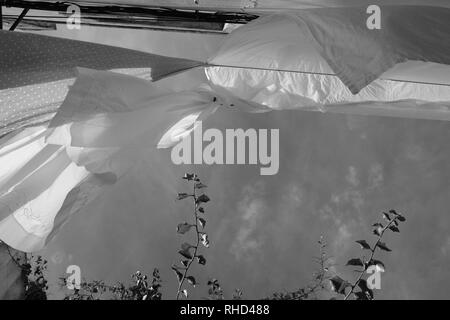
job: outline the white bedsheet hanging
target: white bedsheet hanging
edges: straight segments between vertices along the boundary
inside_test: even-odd
[[[410,61],[394,65],[396,61],[404,60],[406,47],[389,51],[379,49],[389,47],[391,39],[384,40],[382,36],[376,36],[374,46],[368,46],[361,28],[348,25],[349,33],[354,41],[343,42],[349,35],[342,29],[341,14],[336,19],[337,29],[341,28],[341,42],[346,45],[335,46],[339,39],[326,43],[335,34],[333,20],[319,20],[323,16],[317,13],[309,20],[302,20],[308,27],[298,23],[297,18],[290,15],[272,15],[260,18],[232,32],[223,43],[217,54],[207,61],[213,66],[206,68],[207,78],[214,84],[225,88],[240,98],[255,102],[277,110],[290,109],[319,110],[323,111],[442,120],[450,120],[450,65],[431,62]],[[344,57],[351,65],[345,75],[348,81],[343,82],[342,76],[335,72],[328,62],[333,58],[336,53],[336,62]],[[450,50],[430,56],[422,56],[423,60],[438,61],[450,60]],[[322,35],[315,40],[323,42],[315,45],[311,40],[311,30]],[[362,88],[357,94],[353,94],[344,82],[357,89]],[[317,49],[318,45],[329,48],[325,54]],[[439,34],[434,36],[431,43],[437,43],[440,38]],[[413,52],[409,56],[419,58],[419,53]],[[384,65],[378,64],[384,59],[390,62]],[[370,82],[375,74],[380,79]],[[302,18],[309,19],[306,13]],[[445,22],[438,20],[437,25]],[[323,18],[329,18],[326,14]]]
[[[68,219],[73,214],[95,198],[101,191],[102,186],[114,182],[138,161],[149,148],[167,148],[173,146],[194,129],[196,120],[204,120],[219,107],[232,104],[235,108],[250,112],[260,112],[261,108],[230,96],[224,96],[220,88],[216,91],[205,85],[194,91],[170,92],[149,81],[113,72],[79,69],[80,73],[59,110],[48,126],[26,128],[16,135],[4,136],[0,153],[0,202],[0,239],[16,249],[31,252],[42,249]]]

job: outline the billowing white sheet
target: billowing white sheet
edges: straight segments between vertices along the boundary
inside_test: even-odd
[[[72,214],[76,212],[99,194],[101,186],[114,182],[138,161],[147,148],[166,148],[171,147],[192,131],[196,120],[204,120],[219,107],[232,105],[243,111],[262,111],[259,106],[254,106],[234,97],[224,96],[220,88],[216,91],[205,85],[195,91],[175,92],[158,87],[155,83],[117,73],[84,69],[79,69],[80,74],[49,126],[27,128],[12,137],[4,136],[0,153],[0,218],[0,239],[16,249],[27,252],[40,250]]]
[[[353,94],[341,80],[311,41],[308,30],[300,28],[295,19],[285,15],[271,15],[254,21],[232,32],[224,42],[217,54],[207,61],[213,66],[206,69],[206,74],[211,82],[227,89],[238,97],[264,105],[273,109],[297,109],[393,116],[442,120],[450,120],[450,66],[436,63],[412,61],[400,64],[381,74],[380,78],[367,85],[357,94]],[[366,49],[355,42],[353,49],[350,42],[347,53],[352,57],[358,51],[362,62],[361,56],[369,59],[372,52],[370,46]],[[356,68],[363,74],[365,66]],[[373,71],[380,70],[375,62]],[[329,53],[334,53],[332,45]],[[338,57],[342,51],[337,50]]]
[[[226,94],[219,88],[214,89],[206,84],[194,91],[186,91],[176,92],[161,88],[155,83],[117,73],[97,71],[86,69],[79,69],[80,73],[55,117],[51,121],[49,127],[54,129],[47,139],[48,143],[87,148],[101,148],[122,147],[135,144],[164,148],[172,146],[193,130],[195,121],[205,119],[219,107],[233,104],[235,109],[247,111],[261,111],[260,107]]]
[[[450,44],[446,39],[450,33],[450,9],[421,6],[382,6],[380,10],[379,29],[370,29],[367,25],[368,16],[366,7],[352,8],[334,8],[305,10],[289,14],[298,25],[300,33],[307,36],[318,52],[327,62],[340,79],[344,82],[351,92],[355,94],[398,63],[408,61],[418,61],[431,62],[450,65]]]

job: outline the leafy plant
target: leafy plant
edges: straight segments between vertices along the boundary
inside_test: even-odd
[[[135,272],[131,277],[133,281],[130,285],[126,286],[120,282],[115,285],[109,285],[102,281],[95,280],[90,282],[84,281],[80,284],[80,288],[73,291],[73,293],[66,295],[65,300],[99,300],[108,294],[110,299],[117,300],[162,300],[162,295],[160,291],[162,281],[158,269],[154,268],[152,275],[152,280],[150,284],[148,281],[148,277],[139,271]],[[66,287],[67,283],[67,278],[59,278],[62,280],[61,285]]]
[[[378,250],[392,252],[390,248],[384,241],[383,237],[387,231],[396,233],[400,232],[399,224],[406,221],[405,217],[394,210],[381,213],[384,220],[374,223],[372,232],[377,237],[372,246],[364,239],[356,241],[364,252],[369,252],[368,256],[355,257],[348,260],[346,266],[359,268],[357,277],[354,282],[347,281],[336,274],[332,275],[330,269],[333,265],[326,252],[327,245],[322,236],[318,242],[320,250],[320,255],[313,258],[318,267],[310,284],[293,291],[276,292],[264,299],[277,300],[296,300],[321,299],[323,291],[329,295],[329,288],[345,300],[352,298],[359,300],[370,300],[374,299],[374,293],[365,276],[369,268],[374,266],[384,271],[386,265],[381,261],[374,258]],[[194,263],[204,267],[207,261],[201,250],[210,246],[208,235],[205,231],[207,222],[204,205],[211,200],[203,191],[207,186],[201,182],[197,175],[186,173],[183,178],[193,188],[190,193],[178,193],[177,200],[192,201],[192,222],[183,221],[178,224],[176,230],[179,235],[186,236],[193,233],[195,237],[193,244],[187,241],[181,243],[178,253],[181,257],[179,265],[173,263],[172,268],[178,279],[176,299],[189,298],[189,294],[186,283],[194,287],[199,285],[191,270]],[[70,300],[97,300],[104,299],[129,300],[162,300],[161,287],[162,281],[158,269],[154,268],[151,283],[147,276],[138,271],[132,275],[132,283],[127,286],[120,281],[115,285],[109,285],[102,281],[82,281],[79,288],[67,295],[65,299]],[[47,283],[45,276],[47,261],[41,257],[25,256],[25,263],[21,263],[10,254],[14,261],[22,268],[26,290],[26,299],[46,299]],[[225,295],[218,279],[210,279],[206,285],[208,289],[208,300],[225,300]],[[243,293],[239,288],[232,293],[232,300],[242,300]],[[63,287],[67,285],[65,278],[61,278]]]
[[[394,210],[390,210],[389,213],[383,212],[382,216],[385,221],[385,226],[382,222],[377,222],[372,225],[373,229],[373,233],[377,238],[375,242],[372,246],[365,240],[357,240],[356,243],[358,243],[363,251],[368,251],[371,253],[367,259],[365,256],[348,260],[346,266],[359,267],[357,279],[352,283],[343,279],[337,275],[330,279],[333,290],[337,293],[344,296],[344,300],[354,297],[357,300],[370,300],[374,299],[374,293],[368,284],[364,276],[369,268],[373,266],[379,270],[385,270],[385,266],[383,262],[374,258],[377,249],[388,252],[392,251],[382,239],[386,231],[390,231],[396,233],[400,233],[399,224],[407,220],[405,217]]]
[[[224,296],[223,291],[219,282],[217,279],[211,279],[207,282],[208,288],[208,299],[211,300],[224,300]]]
[[[172,269],[177,276],[178,286],[176,296],[177,301],[182,295],[187,299],[189,295],[188,291],[185,287],[185,282],[187,282],[194,287],[198,284],[196,278],[189,273],[189,272],[192,265],[196,260],[199,265],[206,265],[206,259],[203,255],[199,254],[200,245],[206,248],[208,248],[210,244],[207,233],[204,232],[206,222],[204,204],[210,201],[210,198],[204,193],[197,195],[207,186],[203,184],[196,174],[192,174],[186,173],[183,178],[185,180],[192,185],[192,193],[178,193],[177,200],[192,199],[193,207],[193,223],[183,222],[178,224],[177,229],[177,233],[183,235],[191,231],[195,232],[195,244],[191,244],[187,242],[183,243],[178,253],[182,256],[181,265],[173,264]]]
[[[25,254],[20,258],[14,255],[13,254],[8,246],[6,246],[9,255],[11,259],[21,270],[21,275],[25,290],[24,295],[24,300],[47,300],[48,281],[46,279],[45,274],[47,270],[47,260],[39,256],[35,256],[31,254]]]
[[[224,293],[222,288],[218,280],[213,278],[214,279],[210,279],[207,283],[208,289],[208,300],[225,300]],[[239,289],[235,289],[232,296],[231,300],[241,300],[243,295],[243,291]]]
[[[318,295],[322,290],[326,290],[326,280],[330,280],[329,269],[332,265],[330,260],[332,259],[326,255],[326,249],[327,245],[322,236],[318,242],[320,249],[320,254],[318,257],[314,257],[315,262],[317,263],[318,267],[317,271],[313,273],[313,278],[312,283],[308,285],[291,292],[276,292],[266,299],[273,300],[299,300],[318,299]]]
[[[47,260],[43,259],[41,256],[27,255],[27,262],[21,266],[23,266],[22,272],[25,277],[24,284],[25,282],[25,300],[47,300],[48,281],[46,279],[45,274],[47,270]]]

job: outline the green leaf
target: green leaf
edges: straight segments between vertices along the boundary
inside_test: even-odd
[[[200,182],[199,182],[197,183],[196,183],[194,187],[197,189],[200,189],[205,188],[208,186]]]
[[[338,276],[334,276],[334,277],[330,279],[333,291],[337,292],[339,294],[345,295],[345,290],[347,287],[351,287],[351,284]]]
[[[379,260],[373,259],[371,260],[367,263],[367,267],[372,266],[370,265],[378,266],[384,270],[385,270],[385,266],[383,262]]]
[[[203,194],[201,195],[197,198],[197,202],[199,203],[203,203],[201,202],[205,203],[210,201],[210,199],[207,195]]]
[[[188,180],[189,181],[193,180],[195,175],[193,174],[191,174],[185,173],[182,179]]]
[[[181,200],[186,198],[190,196],[189,194],[185,193],[178,193],[177,198],[177,200]]]
[[[364,266],[364,262],[361,259],[357,258],[353,258],[355,259],[350,259],[347,263],[346,265],[349,266],[347,265],[354,266]]]
[[[192,256],[189,250],[179,250],[178,253],[187,259],[192,259]]]
[[[381,230],[380,232],[379,228],[373,230],[373,234],[378,235],[376,236],[381,236]]]
[[[182,234],[184,234],[190,230],[190,228],[194,225],[189,224],[186,222],[178,224],[177,229],[177,233]]]
[[[218,280],[214,278],[213,278],[209,280],[208,280],[207,284],[208,286],[218,284]]]
[[[388,213],[384,212],[383,213],[383,218],[389,221],[391,220],[391,218]]]
[[[206,220],[202,218],[198,218],[200,224],[202,228],[204,228],[206,224]]]
[[[186,279],[191,285],[195,287],[196,283],[197,284],[196,280],[193,276],[189,276],[187,277],[186,278]]]
[[[406,218],[402,215],[398,213],[394,210],[391,209],[389,212],[395,215],[398,220],[402,222],[406,221]]]
[[[383,228],[384,227],[383,224],[376,222],[378,223],[375,223],[371,226],[375,227],[379,227]]]
[[[377,245],[379,248],[385,251],[389,251],[387,252],[393,251],[387,247],[385,243],[381,242],[378,242]]]
[[[206,264],[206,260],[203,255],[199,255],[197,256],[198,262],[199,264],[204,265]]]
[[[365,279],[361,279],[358,283],[358,285],[362,291],[367,297],[368,299],[372,300],[374,295],[373,296],[373,292],[369,287],[368,289],[367,283]]]
[[[203,207],[199,207],[198,210],[199,212],[204,213],[205,213],[205,212]]]
[[[182,250],[188,250],[192,248],[194,248],[194,246],[186,242],[181,245]]]
[[[187,267],[189,263],[189,261],[187,260],[182,260],[181,263],[184,267]]]
[[[392,230],[394,232],[400,232],[399,228],[397,226],[391,225],[390,224],[389,229]]]
[[[179,282],[181,282],[182,278],[183,278],[183,274],[180,272],[176,266],[172,266],[172,270],[176,273],[178,281]]]
[[[356,295],[356,300],[369,300],[367,296],[364,292],[360,291],[355,291],[357,292],[354,292],[355,297]]]
[[[355,242],[359,244],[360,244],[362,249],[372,250],[371,249],[371,248],[369,244],[368,244],[366,240],[359,240]]]

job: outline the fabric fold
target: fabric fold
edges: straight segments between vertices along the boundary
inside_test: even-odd
[[[2,73],[0,75],[0,90],[67,79],[76,77],[75,67],[81,67],[102,70],[108,70],[124,68],[150,68],[147,75],[154,81],[193,68],[203,66],[202,62],[179,58],[168,57],[135,50],[76,40],[22,32],[12,32],[0,30],[0,39],[2,46],[0,57]]]
[[[263,16],[233,31],[223,42],[217,53],[208,60],[209,65],[205,70],[208,80],[216,87],[225,89],[231,94],[248,102],[274,110],[296,109],[301,110],[440,120],[450,120],[450,65],[423,61],[450,61],[446,42],[439,44],[442,34],[431,35],[427,43],[433,43],[444,51],[416,50],[409,44],[414,42],[411,35],[418,34],[419,38],[425,37],[423,30],[417,31],[421,24],[415,25],[408,33],[409,38],[396,47],[391,37],[399,37],[416,15],[428,20],[435,8],[420,13],[421,7],[410,6],[405,19],[396,21],[403,28],[391,27],[397,30],[395,35],[385,35],[389,30],[389,23],[386,31],[370,30],[364,25],[368,14],[360,12],[361,8],[341,9],[318,9]],[[355,95],[330,65],[328,60],[334,60],[336,64],[353,70],[348,75],[360,91]],[[393,17],[397,17],[403,7],[393,8]],[[442,24],[447,12],[440,15],[436,25]],[[405,58],[422,60],[399,63]],[[387,72],[383,66],[386,61],[390,61]],[[316,40],[312,39],[311,30],[315,30]],[[364,38],[368,31],[375,34],[370,37]],[[389,13],[391,9],[382,7],[383,12]],[[320,47],[326,48],[327,52],[321,52]],[[345,19],[348,14],[352,19]]]
[[[296,21],[301,31],[306,33],[314,46],[352,93],[356,94],[373,81],[377,79],[385,72],[397,64],[406,61],[422,61],[450,65],[450,44],[445,40],[450,32],[450,9],[422,6],[380,6],[380,29],[369,29],[366,23],[368,19],[367,7],[351,8],[334,8],[306,10],[288,14]]]

